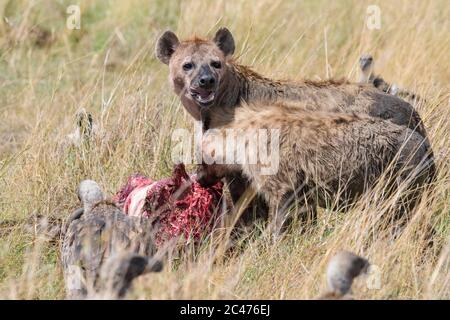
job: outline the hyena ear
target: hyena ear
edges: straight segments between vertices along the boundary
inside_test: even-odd
[[[222,28],[217,31],[213,40],[216,44],[223,52],[226,56],[232,55],[234,53],[235,49],[235,44],[234,39],[230,31],[226,28]]]
[[[179,41],[176,35],[171,31],[166,31],[158,40],[156,46],[156,55],[159,60],[165,64],[169,64],[170,59],[175,50],[179,43]]]

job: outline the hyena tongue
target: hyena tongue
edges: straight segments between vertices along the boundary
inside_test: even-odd
[[[211,95],[212,91],[211,90],[207,90],[199,88],[199,89],[196,90],[198,95],[203,99],[207,98]]]

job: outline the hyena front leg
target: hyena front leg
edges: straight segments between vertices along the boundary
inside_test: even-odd
[[[264,198],[261,194],[257,193],[242,213],[241,217],[239,218],[238,225],[246,227],[254,225],[255,222],[261,220],[265,222],[268,218],[268,206]],[[226,180],[228,188],[233,204],[233,205],[237,205],[241,198],[249,188],[253,188],[249,180],[243,175],[242,171],[237,172],[226,176]]]
[[[287,191],[282,191],[275,194],[275,196],[271,196],[269,200],[269,214],[270,222],[269,227],[274,239],[277,239],[291,226],[295,219],[299,219],[302,224],[303,225],[315,220],[317,215],[317,205],[313,198],[309,194],[306,190],[301,190],[301,192],[296,192],[292,190]]]
[[[288,211],[288,206],[286,201],[287,197],[288,191],[279,189],[279,190],[268,192],[263,192],[266,196],[269,206],[269,231],[272,237],[273,242],[274,241],[278,240],[281,235],[286,229],[288,225],[288,219],[287,215]]]

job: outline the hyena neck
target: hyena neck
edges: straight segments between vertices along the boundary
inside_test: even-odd
[[[229,71],[224,82],[224,90],[227,94],[221,95],[227,99],[219,102],[221,106],[235,106],[239,104],[243,101],[249,103],[262,100],[267,101],[275,101],[281,98],[286,99],[301,99],[302,87],[306,84],[297,82],[273,80],[263,76],[245,66],[232,63],[229,66]]]
[[[236,109],[242,102],[249,103],[264,101],[274,102],[280,99],[291,99],[300,100],[305,93],[306,83],[300,82],[278,81],[267,78],[255,72],[249,68],[235,63],[231,63],[227,65],[228,69],[221,82],[215,104],[210,108],[202,110],[202,117],[203,127],[205,130],[221,126],[233,120]]]
[[[223,126],[234,120],[236,109],[243,103],[250,103],[263,101],[274,102],[280,99],[291,99],[300,100],[306,94],[304,89],[308,87],[308,82],[295,82],[272,80],[254,71],[248,67],[232,62],[226,65],[227,69],[220,83],[214,105],[202,108],[197,106],[190,108],[191,101],[182,101],[184,105],[195,119],[202,122],[203,131]]]
[[[278,100],[293,100],[298,102],[308,100],[313,92],[314,93],[319,89],[333,89],[341,86],[351,84],[347,79],[332,79],[316,81],[304,79],[299,81],[293,80],[274,80],[263,76],[245,66],[234,64],[230,64],[229,78],[232,79],[233,84],[224,88],[232,87],[237,85],[239,90],[233,89],[232,95],[235,105],[239,104],[242,100],[248,103],[264,101],[274,102]]]
[[[333,88],[349,83],[345,80],[336,80],[314,81],[307,80],[301,81],[272,80],[257,73],[245,66],[234,63],[227,64],[228,69],[221,81],[215,104],[202,112],[202,120],[206,129],[218,127],[223,125],[233,120],[236,109],[243,102],[247,103],[262,102],[275,102],[279,100],[292,100],[297,102],[310,101],[312,96],[321,88]],[[311,108],[316,108],[316,105],[312,105]]]

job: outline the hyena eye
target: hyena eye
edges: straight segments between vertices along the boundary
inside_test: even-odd
[[[211,66],[217,69],[220,69],[221,67],[222,66],[220,61],[213,61],[212,63],[211,61]]]
[[[193,68],[193,64],[189,62],[184,64],[183,65],[183,69],[186,71],[188,71],[192,69]]]

